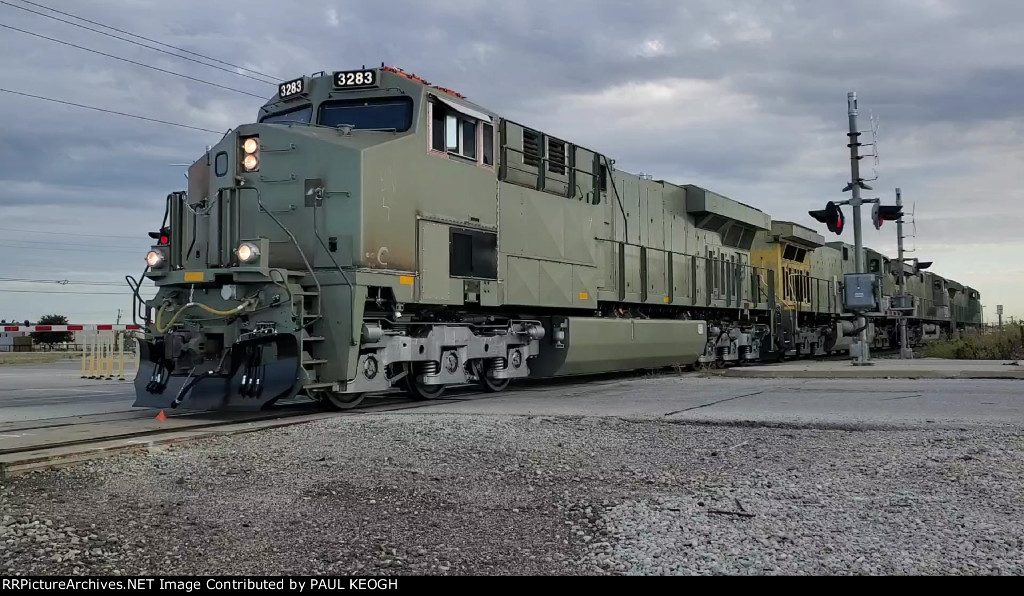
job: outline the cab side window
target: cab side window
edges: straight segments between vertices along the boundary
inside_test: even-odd
[[[430,150],[456,158],[487,166],[494,167],[494,128],[492,124],[477,119],[453,109],[439,102],[430,102],[431,119]]]
[[[431,148],[436,151],[475,159],[476,147],[476,120],[467,117],[438,103],[431,103],[431,126],[432,130],[431,139]]]
[[[494,166],[494,153],[493,149],[494,133],[494,127],[490,124],[485,123],[482,127],[482,164],[488,166]]]

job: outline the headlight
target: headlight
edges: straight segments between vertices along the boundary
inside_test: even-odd
[[[162,252],[155,250],[151,250],[146,254],[145,260],[148,266],[152,268],[156,268],[160,266],[164,263],[165,259],[164,255]]]
[[[241,139],[241,148],[243,153],[242,162],[243,171],[251,172],[257,170],[259,165],[259,152],[260,146],[258,136],[253,136],[247,138]]]
[[[249,242],[245,242],[240,245],[236,251],[236,253],[240,261],[244,263],[249,263],[255,261],[259,256],[260,252],[258,246]]]

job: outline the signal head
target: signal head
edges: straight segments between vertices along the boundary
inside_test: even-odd
[[[826,205],[826,209],[807,212],[818,221],[826,224],[829,231],[837,234],[841,234],[844,226],[844,219],[840,208],[833,202],[829,201]]]
[[[170,229],[165,227],[157,232],[149,232],[148,234],[151,239],[157,240],[158,244],[164,246],[169,245],[170,241]]]
[[[876,229],[880,228],[884,221],[895,221],[900,219],[903,215],[901,206],[885,206],[878,204],[874,204],[872,211],[872,218],[875,225]]]

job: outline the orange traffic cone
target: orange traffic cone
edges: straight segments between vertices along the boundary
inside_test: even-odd
[[[163,410],[161,410],[155,418],[157,420],[162,422],[167,420],[167,416],[165,414]]]

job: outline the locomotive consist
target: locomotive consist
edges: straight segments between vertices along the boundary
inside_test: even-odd
[[[261,108],[256,122],[234,128],[188,169],[188,191],[169,194],[164,221],[148,256],[146,276],[159,288],[154,299],[136,304],[147,330],[141,335],[136,407],[254,410],[301,392],[333,409],[355,407],[365,394],[398,386],[417,399],[437,398],[448,385],[477,383],[486,391],[501,391],[515,378],[560,376],[678,365],[722,365],[782,356],[817,355],[843,349],[855,332],[853,315],[845,315],[839,290],[844,273],[852,272],[853,247],[833,242],[798,224],[771,220],[767,213],[694,185],[678,185],[620,171],[608,156],[512,121],[397,68],[385,67],[305,76],[280,85],[278,94]],[[932,274],[893,266],[883,255],[867,249],[867,263],[878,275],[879,312],[868,314],[870,337],[877,345],[892,343],[896,320],[888,315],[896,275],[906,275],[915,297],[911,328],[919,341],[981,322],[978,292]]]

